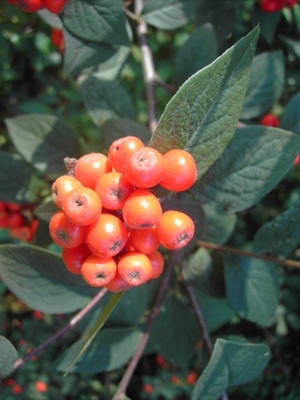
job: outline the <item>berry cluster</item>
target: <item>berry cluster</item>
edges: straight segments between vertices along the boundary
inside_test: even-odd
[[[51,41],[54,46],[58,48],[59,51],[62,55],[64,52],[64,47],[65,43],[64,42],[63,31],[60,29],[52,27],[51,30]]]
[[[52,197],[54,204],[61,209],[51,217],[49,229],[54,242],[62,247],[62,256],[68,270],[73,273],[80,274],[89,285],[97,287],[104,286],[112,291],[118,291],[142,284],[151,279],[157,278],[163,272],[164,258],[157,249],[161,245],[168,249],[180,249],[189,243],[194,233],[194,224],[190,217],[181,212],[172,210],[163,212],[158,198],[149,189],[159,184],[170,191],[181,191],[190,188],[196,180],[197,171],[193,157],[184,150],[171,150],[164,155],[150,147],[146,147],[139,138],[128,136],[114,142],[109,149],[108,156],[101,153],[91,153],[83,156],[77,160],[69,159],[67,167],[71,173],[59,177],[52,185]]]
[[[68,0],[6,0],[12,5],[17,7],[23,11],[31,13],[34,13],[41,10],[45,8],[46,9],[51,12],[55,14],[57,14],[61,13],[64,7]]]
[[[292,8],[296,3],[297,5],[297,0],[260,0],[260,8],[266,12],[273,12],[282,10],[284,8]]]
[[[9,234],[13,237],[22,241],[31,242],[37,229],[38,221],[37,219],[33,217],[33,209],[31,205],[23,205],[15,203],[0,201],[0,228],[9,229]]]

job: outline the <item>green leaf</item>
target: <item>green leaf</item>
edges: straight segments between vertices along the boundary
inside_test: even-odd
[[[254,10],[253,16],[250,21],[253,27],[259,24],[261,31],[261,35],[268,43],[272,43],[275,34],[279,24],[282,14],[281,10],[275,12],[269,13],[262,10],[259,4],[256,4]]]
[[[143,125],[138,122],[124,118],[114,119],[109,120],[102,125],[101,130],[101,134],[102,132],[104,146],[108,149],[113,142],[118,139],[125,136],[133,136],[138,137],[142,140],[145,145],[147,145],[151,137],[151,133],[149,129]]]
[[[231,341],[227,341],[223,339],[217,339],[211,358],[203,373],[197,382],[192,394],[191,400],[217,400],[228,387],[237,385],[241,385],[252,381],[260,375],[270,359],[270,352],[267,346],[263,344],[240,343]]]
[[[47,313],[63,313],[72,312],[86,305],[92,296],[96,294],[97,290],[88,286],[80,276],[71,274],[66,268],[60,256],[56,254],[38,247],[26,245],[0,245],[0,276],[8,288],[22,301],[32,308]]]
[[[190,37],[186,42],[179,50],[176,57],[175,71],[178,83],[182,83],[199,70],[211,63],[217,56],[217,40],[213,26],[209,23],[207,23],[194,31]]]
[[[186,24],[188,21],[194,17],[196,8],[198,4],[198,0],[146,0],[142,14],[142,16],[145,20],[149,24],[161,29],[175,29]]]
[[[106,120],[125,117],[134,119],[134,108],[130,97],[125,89],[115,82],[99,79],[93,76],[91,76],[85,80],[81,86],[81,90],[84,102],[89,114],[93,121],[97,126],[101,126]]]
[[[291,98],[285,107],[282,115],[280,121],[280,127],[284,129],[290,130],[296,133],[300,134],[300,117],[299,113],[300,101],[300,92],[298,92]]]
[[[208,251],[204,248],[200,247],[197,251],[190,256],[188,260],[184,265],[182,272],[184,278],[187,282],[191,282],[200,281],[205,284],[207,279],[211,273],[212,265],[212,260],[210,255]]]
[[[222,244],[226,242],[232,234],[236,224],[237,218],[236,214],[229,212],[224,211],[221,207],[206,203],[202,207],[204,213],[203,232],[202,230],[201,240],[211,242],[218,244]]]
[[[33,172],[20,156],[16,154],[0,150],[0,186],[1,200],[9,202],[28,203],[35,202],[39,196],[39,190],[43,182],[33,175]]]
[[[39,219],[49,223],[50,220],[54,213],[58,211],[58,207],[56,206],[55,205],[52,200],[50,200],[46,202],[41,204],[35,208],[34,213]]]
[[[44,22],[45,22],[50,26],[54,28],[62,30],[63,29],[63,25],[61,20],[57,14],[54,14],[50,12],[45,8],[35,13],[37,14],[42,18]]]
[[[17,351],[10,341],[4,337],[0,335],[0,379],[2,379],[9,375],[10,373],[13,369],[14,363],[17,359],[18,355]]]
[[[126,28],[125,19],[122,8],[122,0],[112,0],[78,0],[76,1],[71,1],[66,3],[62,15],[63,22],[67,29],[74,34],[85,40],[103,42],[109,44],[124,45],[128,45],[128,37]]]
[[[290,209],[279,215],[272,221],[262,226],[256,233],[254,237],[253,245],[255,253],[264,254],[273,254],[288,257],[292,252],[296,250],[300,241],[300,203],[295,206],[290,208]]]
[[[70,372],[78,361],[82,355],[88,348],[97,334],[103,326],[106,321],[116,306],[122,298],[125,292],[120,292],[118,293],[113,293],[109,299],[102,312],[92,328],[88,330],[82,339],[82,342],[78,350],[75,354],[66,372],[66,374]]]
[[[112,46],[105,43],[98,42],[85,40],[71,34],[68,30],[64,30],[65,51],[64,56],[64,71],[67,75],[70,74],[76,74],[80,73],[84,69],[90,67],[96,66],[106,61],[116,53],[117,49]]]
[[[245,319],[263,326],[269,326],[273,324],[275,320],[275,313],[278,305],[279,291],[278,275],[275,265],[271,263],[262,260],[252,259],[246,257],[233,255],[227,255],[224,257],[225,271],[225,280],[227,295],[233,308],[241,317]]]
[[[156,318],[151,333],[151,337],[148,346],[163,356],[170,361],[183,367],[187,367],[193,354],[199,335],[197,324],[193,313],[189,308],[173,295],[169,295],[164,301],[159,314]]]
[[[243,128],[237,129],[234,137],[219,160],[213,165],[200,181],[195,184],[189,192],[197,199],[203,202],[207,202],[217,204],[227,211],[235,212],[249,208],[256,203],[275,187],[290,169],[294,159],[298,153],[300,146],[300,137],[295,134],[276,128],[272,128],[260,126],[251,126]]]
[[[16,148],[23,157],[36,168],[40,171],[52,177],[56,177],[66,172],[63,160],[66,157],[78,157],[80,153],[79,134],[64,122],[59,120],[57,117],[49,115],[40,115],[32,114],[9,119],[5,120],[11,138]]]
[[[285,78],[285,70],[283,53],[280,51],[272,51],[270,52],[262,53],[254,57],[249,83],[248,89],[246,94],[241,117],[242,118],[248,119],[261,116],[271,109],[272,105],[278,100],[281,95],[284,88]]]
[[[150,143],[151,146],[164,153],[173,148],[185,149],[194,156],[198,170],[198,180],[206,171],[221,155],[234,133],[240,114],[248,81],[257,38],[259,31],[257,27],[208,66],[201,70],[186,81],[170,101],[159,121]]]
[[[75,365],[72,372],[88,374],[86,373],[93,374],[99,372],[107,372],[119,368],[129,361],[136,348],[141,336],[141,332],[135,327],[127,327],[125,328],[110,328],[101,330],[87,349],[82,356],[79,363]],[[81,339],[72,345],[55,364],[56,370],[65,372],[76,354],[77,354],[83,343],[83,339]]]

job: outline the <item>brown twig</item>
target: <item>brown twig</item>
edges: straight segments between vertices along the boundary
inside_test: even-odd
[[[85,317],[93,307],[97,305],[107,292],[107,289],[103,288],[90,302],[71,319],[68,324],[67,324],[59,330],[53,335],[48,339],[42,343],[37,347],[23,357],[16,360],[14,364],[13,371],[17,369],[32,358],[38,354],[53,343],[58,339],[63,336],[67,333]]]
[[[157,84],[164,88],[164,89],[172,95],[174,95],[177,91],[177,89],[173,86],[165,82],[161,77],[156,74],[155,76],[155,80]]]
[[[173,260],[172,256],[167,265],[166,271],[163,280],[159,289],[152,308],[149,314],[146,322],[146,326],[134,355],[129,363],[116,392],[111,400],[120,400],[124,398],[129,383],[132,377],[138,363],[142,356],[146,346],[150,337],[150,331],[152,327],[155,317],[159,314],[160,307],[164,298],[169,282],[173,268]]]
[[[225,246],[221,246],[210,242],[200,241],[197,242],[198,245],[212,250],[234,254],[241,256],[263,260],[290,268],[300,268],[300,262],[292,260],[283,260],[275,257],[256,254],[251,252],[246,251]]]
[[[156,128],[157,124],[156,107],[156,101],[154,89],[155,85],[155,77],[156,75],[154,66],[152,53],[149,47],[148,42],[147,33],[148,35],[148,28],[147,24],[140,16],[143,8],[144,2],[143,0],[136,0],[135,2],[134,9],[136,18],[138,21],[137,30],[137,34],[139,41],[142,57],[143,72],[146,91],[147,105],[148,111],[149,127],[152,133],[153,133]]]

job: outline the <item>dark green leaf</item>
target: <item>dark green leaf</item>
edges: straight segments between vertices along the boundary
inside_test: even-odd
[[[278,216],[272,221],[262,226],[255,234],[253,244],[255,252],[261,254],[266,253],[280,255],[286,257],[290,255],[297,248],[300,241],[300,205],[298,204]]]
[[[35,214],[39,219],[49,223],[50,220],[53,214],[58,211],[58,209],[55,205],[52,200],[50,200],[46,202],[42,204],[41,204],[37,207],[36,207],[34,212]]]
[[[10,341],[4,337],[0,335],[0,379],[2,379],[8,375],[9,375],[13,368],[14,363],[17,359],[18,355],[17,351]]]
[[[113,119],[109,120],[102,125],[101,130],[104,146],[108,149],[112,143],[114,141],[122,137],[127,136],[134,136],[138,137],[142,140],[145,145],[149,142],[151,135],[150,130],[143,125],[135,121],[123,118],[118,119]]]
[[[227,51],[210,65],[204,68],[186,81],[170,101],[160,119],[156,130],[149,144],[163,153],[173,148],[185,149],[193,155],[197,164],[199,179],[205,172],[221,155],[234,133],[240,114],[248,81],[257,38],[259,30],[256,28]]]
[[[49,251],[34,246],[24,245],[0,245],[0,275],[7,287],[22,301],[32,308],[47,313],[65,313],[74,311],[86,305],[92,296],[96,294],[97,290],[88,286],[80,276],[71,274],[66,268],[60,256]]]
[[[161,308],[160,313],[156,318],[151,333],[151,337],[149,346],[169,360],[184,367],[188,366],[199,336],[199,333],[195,318],[191,310],[173,295],[169,295],[165,300]]]
[[[204,248],[200,247],[196,252],[192,254],[184,265],[182,272],[184,279],[188,282],[194,282],[199,280],[202,282],[206,282],[210,274],[212,267],[212,262],[211,257],[208,251]]]
[[[190,191],[198,200],[217,204],[225,210],[234,212],[246,209],[256,203],[277,185],[289,170],[300,148],[300,137],[295,134],[276,128],[269,128],[261,126],[249,126],[249,127],[237,129],[234,137],[219,160],[213,165],[200,181],[196,183]]]
[[[225,279],[227,295],[233,308],[242,318],[254,322],[263,326],[269,326],[275,322],[275,312],[278,305],[279,290],[278,281],[278,276],[276,268],[274,264],[262,260],[252,259],[246,257],[231,255],[226,255],[224,259],[225,267]]]
[[[64,71],[67,75],[70,74],[77,74],[86,68],[93,66],[98,66],[99,64],[104,62],[114,55],[116,53],[117,49],[108,44],[94,41],[88,41],[80,38],[71,34],[68,30],[64,30],[65,51],[64,58]]]
[[[279,22],[281,18],[282,14],[281,10],[275,12],[269,13],[262,10],[259,4],[257,4],[254,9],[253,17],[251,19],[251,24],[253,27],[259,24],[261,29],[261,35],[268,43],[272,43],[276,31],[278,27]]]
[[[209,23],[207,23],[194,31],[190,37],[186,42],[179,50],[177,54],[175,68],[178,83],[182,83],[199,70],[211,63],[217,56],[217,40],[213,26]]]
[[[237,219],[236,214],[229,212],[224,211],[221,207],[206,203],[202,207],[204,214],[203,231],[201,236],[201,240],[212,242],[218,244],[222,244],[226,242],[229,238],[234,230]]]
[[[0,150],[0,186],[1,200],[9,202],[29,203],[37,200],[39,196],[39,190],[43,182],[39,181],[32,173],[32,171],[22,158],[16,154]]]
[[[62,15],[64,25],[74,34],[86,40],[104,42],[104,43],[122,45],[128,45],[128,37],[125,23],[125,19],[122,8],[122,0],[112,0],[78,0],[76,1],[69,1],[65,6]]]
[[[98,372],[107,372],[119,368],[127,362],[133,354],[141,337],[141,332],[135,327],[129,327],[125,328],[110,328],[101,330],[97,335],[89,347],[82,356],[79,363],[74,368],[73,372],[91,374]],[[56,363],[57,370],[65,372],[76,354],[77,354],[83,343],[83,339],[82,338],[70,347]]]
[[[142,14],[143,17],[149,24],[161,29],[174,29],[184,25],[191,19],[194,17],[196,8],[198,4],[198,0],[146,0],[144,8]]]
[[[213,353],[209,362],[201,376],[197,382],[192,394],[191,400],[217,400],[228,387],[237,385],[241,385],[252,381],[259,376],[269,361],[270,355],[268,347],[263,344],[240,343],[217,338],[214,348]]]
[[[52,176],[58,176],[66,172],[63,160],[66,157],[78,157],[80,153],[79,134],[64,122],[59,120],[57,117],[49,115],[38,115],[32,114],[9,119],[6,120],[6,124],[13,142],[15,146],[22,156],[36,168],[42,172]]]
[[[284,129],[290,130],[296,133],[300,134],[300,117],[299,113],[300,103],[300,92],[299,92],[293,96],[287,104],[281,117],[280,122],[280,126]]]
[[[298,58],[299,60],[300,58],[300,44],[299,40],[294,40],[287,36],[281,35],[279,35],[280,40],[281,40],[287,49],[293,56]]]
[[[81,86],[81,89],[84,102],[89,114],[96,125],[100,126],[107,120],[115,118],[130,118],[134,119],[134,108],[130,97],[126,90],[115,82],[97,79],[94,75],[85,80]]]
[[[63,29],[63,25],[61,21],[61,20],[57,14],[54,14],[50,12],[45,8],[41,10],[36,13],[49,25],[57,29]]]
[[[248,89],[246,94],[241,117],[242,118],[248,119],[260,116],[267,112],[281,95],[284,87],[285,79],[285,70],[283,53],[280,51],[272,51],[270,52],[262,53],[254,57],[249,83]]]

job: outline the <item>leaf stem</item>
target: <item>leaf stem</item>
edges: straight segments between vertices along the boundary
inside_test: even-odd
[[[149,314],[147,319],[145,328],[141,338],[134,355],[128,365],[116,392],[111,400],[120,400],[125,398],[125,394],[128,386],[139,361],[142,356],[147,344],[150,337],[150,331],[152,327],[155,317],[159,314],[160,307],[162,303],[170,280],[173,269],[173,258],[171,257],[168,263],[164,277],[160,287],[155,298],[153,306]]]
[[[148,35],[148,27],[146,22],[140,17],[144,4],[144,0],[135,0],[134,8],[137,22],[138,20],[137,29],[137,34],[139,41],[142,57],[143,72],[146,91],[147,105],[148,111],[149,127],[152,133],[155,131],[157,125],[156,106],[156,101],[154,89],[155,85],[156,76],[153,59],[152,53],[149,47],[147,35]]]
[[[275,257],[262,255],[257,254],[239,249],[234,248],[225,246],[218,245],[214,243],[202,241],[197,241],[198,245],[206,248],[209,249],[222,252],[227,252],[229,253],[238,255],[262,260],[270,262],[290,268],[300,268],[300,262],[292,260],[283,260]]]
[[[69,323],[60,329],[53,335],[30,352],[23,357],[16,360],[14,364],[13,371],[17,370],[20,367],[26,362],[30,360],[30,359],[38,354],[53,343],[58,339],[63,336],[71,330],[76,325],[90,312],[92,308],[98,304],[107,293],[107,289],[103,288],[91,301],[70,320]]]

